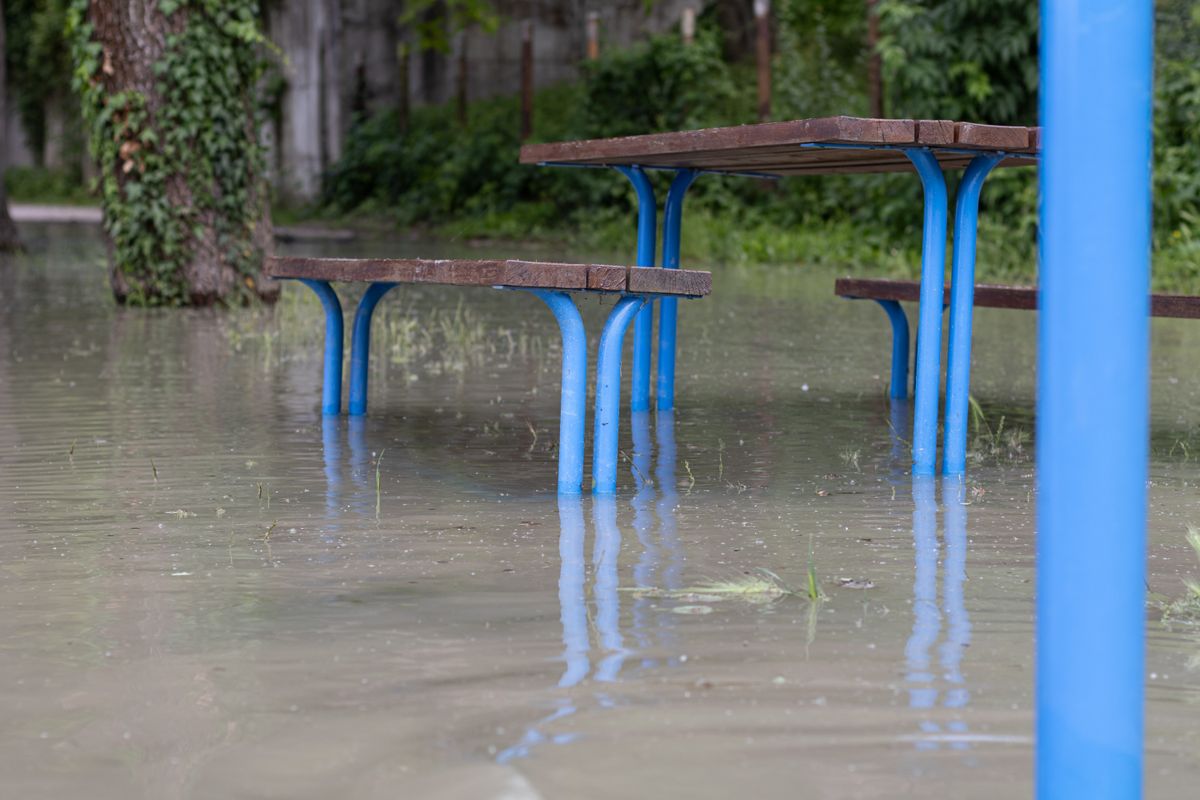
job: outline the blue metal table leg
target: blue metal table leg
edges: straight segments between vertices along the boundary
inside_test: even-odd
[[[593,447],[593,493],[599,495],[613,495],[616,489],[618,449],[620,394],[620,380],[623,337],[631,320],[646,304],[645,297],[627,296],[617,301],[606,322],[601,336],[597,361],[597,376]]]
[[[931,475],[935,472],[940,372],[941,325],[944,286],[947,222],[947,192],[943,173],[933,153],[926,149],[906,150],[906,155],[914,164],[921,179],[924,193],[924,213],[921,280],[915,384],[914,391],[913,475]]]
[[[975,157],[967,168],[957,191],[954,231],[950,300],[949,339],[947,365],[945,424],[943,434],[943,474],[952,476],[964,474],[967,433],[975,263],[979,196],[983,184],[993,167],[1003,159],[1003,155],[988,154]]]
[[[320,299],[326,315],[326,326],[324,351],[324,367],[322,401],[322,413],[328,415],[340,414],[341,400],[343,349],[343,315],[341,305],[336,293],[327,281],[301,279],[302,283],[310,288]]]
[[[349,414],[353,416],[365,415],[367,407],[367,398],[371,323],[375,308],[381,298],[397,284],[390,283],[372,283],[362,297],[357,309],[352,331],[349,396],[348,400]]]
[[[638,225],[636,266],[651,267],[655,265],[656,245],[657,210],[653,188],[648,177],[640,167],[615,167],[633,183],[638,197]],[[631,384],[631,411],[649,410],[649,400],[653,314],[652,303],[647,302],[638,314],[635,324]]]
[[[1041,213],[1037,426],[1036,794],[1039,799],[1135,800],[1143,792],[1147,510],[1150,370],[1151,143],[1154,4],[1145,0],[1043,1],[1041,5],[1041,105],[1043,156],[1040,171]]]
[[[674,393],[677,341],[677,319],[678,299],[674,297],[665,297],[659,300],[659,338],[656,395],[656,407],[660,412],[674,409]],[[679,170],[672,182],[664,208],[662,267],[672,269],[680,268],[681,226],[683,203],[687,191],[698,174],[695,170]]]
[[[560,495],[576,495],[581,493],[584,465],[584,445],[586,406],[587,360],[587,339],[583,321],[574,300],[567,293],[545,290],[529,290],[543,300],[553,313],[559,325],[562,341],[562,357],[558,463],[558,491]]]
[[[909,329],[906,315],[898,300],[875,300],[887,313],[892,329],[892,353],[889,397],[895,399],[906,399],[908,391]]]

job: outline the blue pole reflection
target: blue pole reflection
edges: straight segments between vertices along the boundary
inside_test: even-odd
[[[943,567],[943,597],[947,628],[946,638],[939,649],[939,660],[943,670],[943,678],[952,685],[944,692],[943,707],[951,709],[962,709],[968,705],[971,696],[960,667],[963,655],[971,640],[971,622],[965,606],[963,585],[966,577],[967,539],[967,510],[964,481],[961,476],[946,476],[943,480],[944,536],[946,551]],[[966,723],[960,719],[947,722],[947,729],[956,734],[967,734]],[[967,741],[954,741],[951,747],[967,748]]]
[[[634,511],[633,528],[643,552],[633,568],[634,583],[638,586],[657,586],[658,548],[653,536],[651,510],[656,492],[650,478],[652,454],[649,425],[650,411],[636,411],[631,413],[631,425],[633,445],[631,472],[637,490],[630,503]],[[634,634],[640,649],[649,648],[647,617],[652,603],[648,597],[634,598],[632,612]],[[643,666],[653,666],[653,661],[643,661]]]
[[[578,496],[560,495],[558,501],[559,518],[561,527],[559,548],[561,564],[558,583],[564,659],[566,668],[557,685],[563,688],[575,686],[586,677],[590,669],[588,654],[589,637],[585,590],[585,571],[584,548],[585,522],[581,502]]]
[[[937,529],[936,481],[932,476],[914,476],[913,481],[913,530],[915,557],[915,574],[913,588],[913,628],[905,648],[909,706],[927,713],[919,724],[921,733],[916,739],[917,749],[937,749],[943,742],[956,749],[969,748],[968,728],[964,720],[952,718],[943,725],[929,716],[939,705],[945,710],[962,710],[969,704],[970,694],[962,669],[963,655],[971,640],[971,624],[965,605],[964,584],[966,577],[967,541],[967,510],[962,477],[945,477],[943,481],[945,559],[942,565],[942,591],[939,605],[937,579],[939,552]],[[939,672],[935,674],[931,654],[936,643]],[[939,645],[943,616],[946,623],[944,637]]]
[[[558,592],[565,668],[556,685],[561,691],[582,687],[590,676],[598,684],[614,683],[627,660],[646,647],[666,647],[673,627],[670,613],[653,612],[650,598],[635,599],[631,615],[632,635],[638,643],[637,650],[627,649],[620,625],[619,557],[622,541],[616,498],[595,496],[591,501],[594,532],[592,599],[598,656],[592,657],[586,581],[584,501],[578,497],[558,496],[560,569]],[[661,488],[657,501],[654,483],[649,480],[654,455],[647,413],[632,414],[634,446],[632,473],[639,490],[631,502],[641,554],[632,571],[635,585],[679,588],[684,559],[676,532],[675,444],[672,412],[659,412],[656,419],[657,464],[653,464],[655,479]],[[539,744],[565,744],[578,739],[578,734],[547,735],[544,727],[580,711],[579,695],[564,694],[555,699],[552,712],[531,725],[518,742],[495,756],[498,764],[529,756]],[[599,708],[611,708],[618,703],[607,690],[595,690],[591,696]],[[667,569],[662,569],[661,555],[668,555]],[[642,667],[654,667],[659,662],[646,660]],[[654,531],[654,516],[659,525],[657,538]]]
[[[594,572],[593,593],[596,606],[595,622],[598,631],[601,650],[605,653],[594,674],[594,679],[603,682],[614,682],[622,666],[630,654],[626,648],[619,628],[620,608],[618,562],[621,544],[621,533],[617,523],[617,510],[615,498],[608,496],[597,496],[593,503],[593,517],[595,532],[593,551],[593,564]]]

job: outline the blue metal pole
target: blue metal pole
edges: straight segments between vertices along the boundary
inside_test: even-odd
[[[945,421],[943,435],[943,474],[952,476],[964,474],[966,453],[976,248],[979,195],[984,182],[994,166],[1004,159],[1002,154],[988,154],[975,157],[968,166],[957,191],[951,276],[949,338],[947,365]]]
[[[372,283],[361,298],[356,313],[352,331],[349,396],[348,400],[349,414],[353,416],[365,415],[367,407],[367,399],[371,322],[375,308],[381,298],[397,284],[390,283]]]
[[[562,358],[558,461],[558,492],[562,495],[576,495],[581,493],[583,478],[587,375],[587,339],[583,321],[574,300],[567,293],[544,290],[529,290],[543,300],[553,313],[558,323],[562,340]]]
[[[593,446],[593,493],[600,495],[611,495],[615,493],[617,472],[622,344],[624,335],[630,321],[646,303],[644,297],[626,296],[617,301],[606,322],[600,340],[597,362],[597,378]]]
[[[630,180],[634,186],[638,197],[638,221],[636,266],[651,267],[655,265],[656,247],[657,207],[652,184],[643,169],[637,166],[615,168]],[[653,312],[652,303],[647,302],[639,312],[635,323],[631,383],[631,411],[644,411],[649,409],[649,400]]]
[[[906,314],[898,301],[892,300],[875,300],[887,313],[892,329],[892,353],[889,397],[895,399],[906,399],[908,390],[909,330]]]
[[[921,282],[914,396],[913,475],[932,475],[935,470],[940,372],[941,328],[944,286],[947,222],[947,195],[944,177],[936,158],[929,149],[915,149],[905,151],[921,178],[924,195],[924,213]]]
[[[1044,128],[1041,179],[1041,248],[1037,423],[1038,501],[1037,572],[1037,715],[1036,788],[1039,799],[1127,800],[1142,796],[1144,643],[1148,435],[1151,127],[1154,4],[1146,0],[1043,0],[1041,7],[1041,117]]]
[[[328,415],[340,414],[341,400],[343,350],[343,340],[344,336],[342,307],[336,293],[327,281],[301,279],[302,283],[310,288],[320,299],[326,315],[326,322],[322,403],[322,413]]]
[[[659,336],[656,399],[656,407],[660,412],[674,409],[674,393],[677,339],[677,321],[678,297],[665,297],[659,300]],[[676,270],[680,265],[681,226],[684,196],[698,174],[695,170],[684,169],[677,172],[670,187],[664,209],[662,267]]]

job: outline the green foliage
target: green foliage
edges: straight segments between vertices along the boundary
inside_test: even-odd
[[[882,35],[879,47],[884,66],[891,117],[962,119],[1000,124],[1035,125],[1037,113],[1038,51],[1038,5],[1028,0],[882,0],[878,5]]]
[[[778,5],[777,57],[773,67],[775,92],[774,105],[776,118],[786,119],[845,114],[865,114],[867,110],[865,57],[866,18],[863,2],[830,3],[824,0],[785,0]]]
[[[64,90],[70,82],[71,68],[68,51],[63,40],[68,0],[4,0],[4,19],[6,27],[6,46],[7,73],[16,109],[21,119],[32,154],[40,161],[45,148],[47,133],[46,107],[48,103],[65,101]],[[64,110],[73,111],[73,104],[63,103]]]
[[[1159,244],[1187,245],[1195,257],[1200,254],[1200,3],[1195,0],[1161,0],[1157,5],[1158,56],[1156,65],[1155,108],[1155,162],[1154,187],[1156,227],[1159,232]]]
[[[134,90],[110,91],[104,83],[104,53],[87,18],[87,0],[72,0],[66,25],[74,64],[74,87],[80,95],[91,148],[100,170],[100,191],[116,266],[125,276],[132,292],[129,303],[180,305],[190,300],[183,269],[206,226],[214,227],[221,257],[245,277],[249,288],[262,260],[252,244],[252,231],[264,215],[263,150],[257,139],[258,115],[252,92],[262,72],[261,37],[257,29],[258,0],[161,0],[158,7],[163,15],[187,14],[183,28],[167,35],[165,53],[154,67],[156,91],[163,103],[152,113],[146,96]]]
[[[8,167],[4,175],[7,193],[10,200],[18,202],[50,203],[72,205],[94,204],[96,198],[90,193],[72,170],[66,169],[53,169],[41,167]]]
[[[579,126],[588,136],[605,137],[694,128],[737,116],[738,93],[729,69],[722,60],[718,38],[712,30],[700,31],[692,46],[684,46],[676,36],[659,36],[624,50],[614,50],[601,59],[585,63]]]
[[[523,204],[523,221],[532,229],[556,227],[574,213],[593,215],[597,209],[627,210],[630,193],[627,183],[599,170],[536,170],[518,164],[519,107],[516,98],[498,98],[474,104],[466,129],[456,125],[450,107],[414,109],[406,130],[400,131],[393,113],[383,113],[358,123],[347,138],[341,159],[326,176],[322,203],[340,213],[356,208],[389,210],[402,225],[466,217],[490,217]],[[721,60],[715,37],[706,32],[689,48],[673,36],[658,37],[626,51],[614,51],[585,68],[583,83],[540,91],[535,104],[534,140],[554,140],[735,123],[738,97],[728,68]]]
[[[493,32],[499,27],[499,15],[488,0],[408,0],[398,20],[400,25],[411,29],[415,32],[420,49],[446,53],[450,51],[451,36],[475,25],[487,32]]]

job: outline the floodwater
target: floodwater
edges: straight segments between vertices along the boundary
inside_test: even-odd
[[[714,296],[682,306],[679,402],[674,417],[623,414],[621,487],[614,501],[556,499],[557,326],[536,299],[487,289],[398,288],[378,316],[369,417],[323,420],[318,410],[322,322],[316,301],[291,286],[277,308],[228,312],[116,309],[107,296],[98,231],[84,226],[24,227],[32,252],[0,265],[0,792],[4,797],[175,798],[762,798],[1029,797],[1032,767],[1034,482],[1031,451],[1035,315],[982,309],[977,316],[975,391],[992,434],[977,441],[966,484],[914,483],[907,473],[907,409],[886,401],[887,326],[876,306],[832,298],[833,273],[782,267],[718,267]],[[1200,567],[1184,540],[1187,523],[1200,524],[1200,371],[1194,369],[1200,325],[1155,321],[1150,590],[1173,599]],[[1149,607],[1147,795],[1191,798],[1200,775],[1200,628],[1163,624]],[[767,569],[801,596],[739,598],[686,588],[762,575]],[[343,246],[293,246],[293,252],[441,255],[443,246],[364,240]],[[826,599],[810,604],[804,593],[810,567]],[[606,308],[589,298],[584,315],[596,332]],[[480,255],[517,255],[511,245],[475,248]]]

